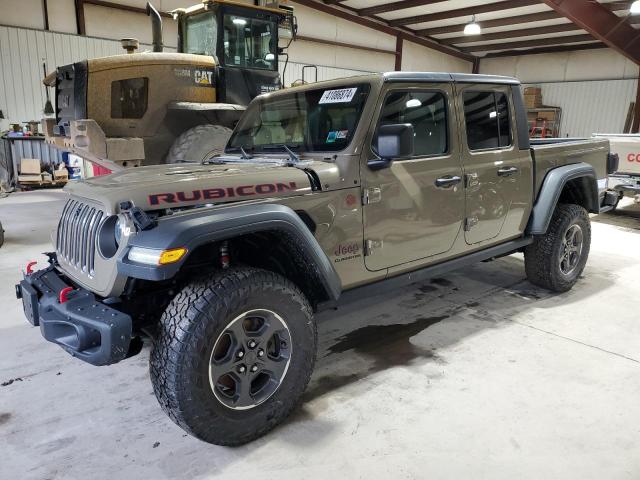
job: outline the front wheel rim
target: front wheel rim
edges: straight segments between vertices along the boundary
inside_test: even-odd
[[[234,410],[245,410],[253,408],[268,400],[278,389],[284,380],[291,360],[292,350],[291,333],[284,319],[272,310],[256,309],[243,313],[230,322],[218,337],[211,351],[209,366],[209,382],[214,395],[224,406]]]
[[[563,237],[560,254],[559,264],[561,273],[568,276],[575,272],[581,260],[582,256],[584,241],[584,236],[582,228],[579,225],[575,224],[568,228]]]

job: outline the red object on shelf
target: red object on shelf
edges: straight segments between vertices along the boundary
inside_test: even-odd
[[[93,176],[100,176],[107,175],[112,173],[112,171],[107,168],[94,164],[92,164],[93,174]]]

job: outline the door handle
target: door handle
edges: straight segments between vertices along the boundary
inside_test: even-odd
[[[435,182],[436,187],[441,188],[449,188],[461,182],[461,177],[459,176],[455,176],[447,175],[447,176],[436,179]]]
[[[502,177],[506,176],[510,176],[518,172],[520,170],[516,167],[510,166],[512,167],[506,167],[498,169],[497,174]]]

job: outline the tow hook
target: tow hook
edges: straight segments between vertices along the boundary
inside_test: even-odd
[[[68,297],[70,293],[74,291],[74,287],[66,287],[61,290],[60,290],[58,298],[60,304],[66,303],[69,299]]]

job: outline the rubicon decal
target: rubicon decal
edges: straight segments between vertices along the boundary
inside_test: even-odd
[[[287,183],[269,183],[254,185],[247,185],[235,187],[212,188],[208,189],[167,193],[161,193],[149,195],[149,205],[171,204],[204,200],[215,200],[238,197],[244,197],[260,195],[267,195],[275,193],[282,193],[296,190],[297,186],[295,182]]]

